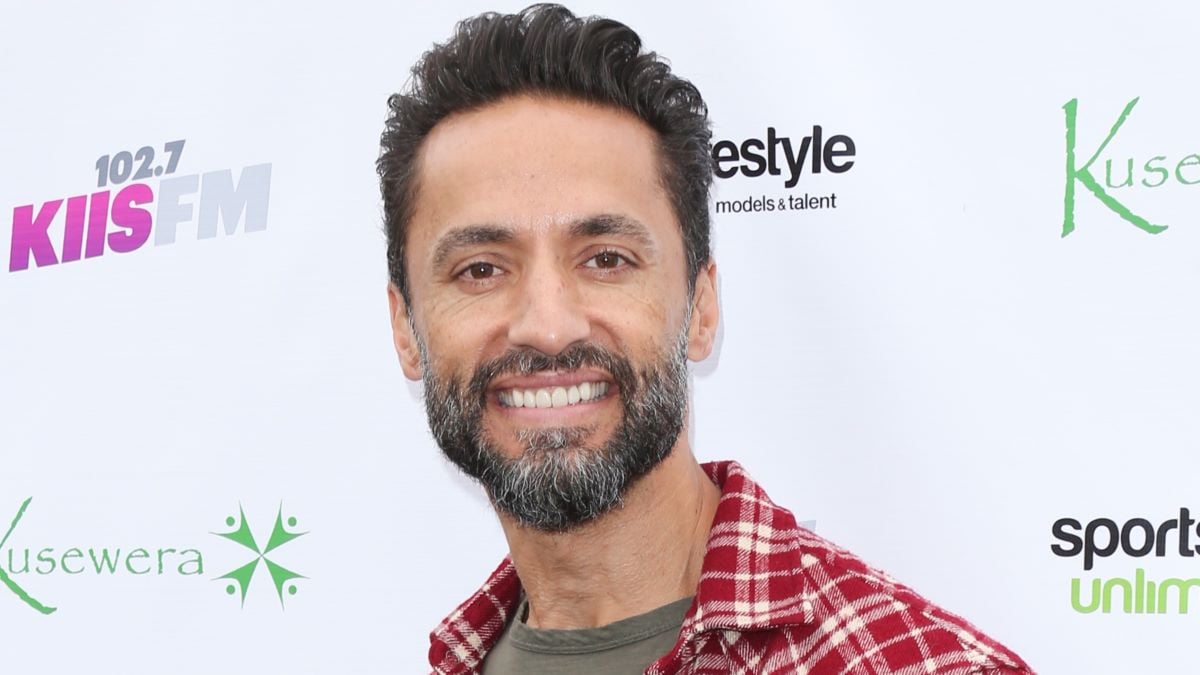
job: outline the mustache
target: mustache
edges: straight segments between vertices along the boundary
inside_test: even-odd
[[[623,397],[634,395],[636,386],[635,370],[629,359],[619,354],[594,344],[581,342],[572,344],[557,354],[549,355],[531,347],[515,348],[478,366],[468,385],[467,395],[483,403],[490,384],[497,378],[510,375],[525,376],[547,371],[571,371],[586,367],[594,368],[608,373],[620,389]]]

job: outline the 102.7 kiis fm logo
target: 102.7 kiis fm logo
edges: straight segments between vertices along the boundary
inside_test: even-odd
[[[196,239],[215,239],[220,228],[228,236],[236,233],[240,224],[246,233],[266,230],[272,166],[268,163],[243,167],[235,182],[233,168],[174,176],[181,163],[187,139],[180,139],[157,145],[146,145],[134,151],[124,150],[99,157],[95,163],[97,191],[13,207],[8,269],[13,272],[96,258],[108,252],[128,253],[142,248],[152,237],[155,247],[175,243],[181,226],[194,227]]]
[[[281,563],[291,553],[281,555],[282,548],[309,533],[295,530],[300,522],[295,516],[285,517],[282,502],[263,546],[259,545],[243,508],[239,504],[236,516],[230,514],[224,521],[226,530],[207,533],[237,544],[249,551],[252,557],[225,573],[211,578],[206,567],[206,553],[192,541],[189,548],[179,544],[152,546],[106,545],[84,544],[78,545],[48,544],[44,539],[32,546],[20,543],[32,538],[19,527],[28,520],[33,497],[22,502],[0,539],[0,604],[8,598],[46,616],[59,611],[63,595],[70,595],[65,581],[70,578],[81,578],[99,582],[119,576],[168,580],[199,580],[207,582],[206,586],[219,582],[226,594],[240,598],[240,607],[245,607],[247,595],[260,569],[265,568],[281,607],[285,607],[285,597],[298,594],[297,582],[308,578]],[[231,555],[235,551],[228,546],[218,554]]]

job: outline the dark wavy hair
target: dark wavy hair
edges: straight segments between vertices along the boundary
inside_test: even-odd
[[[412,215],[419,181],[415,169],[422,141],[439,121],[454,113],[471,110],[514,95],[528,93],[576,99],[629,111],[657,132],[662,181],[681,226],[686,252],[689,290],[710,254],[709,190],[713,179],[709,148],[711,133],[704,101],[695,85],[671,73],[669,65],[652,52],[642,52],[639,35],[623,23],[600,17],[578,17],[560,5],[537,4],[514,14],[485,13],[459,22],[451,39],[428,50],[412,68],[409,88],[388,98],[389,114],[381,141],[381,154],[377,162],[383,200],[389,274],[407,303],[411,304],[404,261],[406,227]]]

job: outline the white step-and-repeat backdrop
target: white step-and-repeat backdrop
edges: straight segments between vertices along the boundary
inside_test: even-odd
[[[622,19],[699,86],[710,104],[719,175],[712,204],[724,315],[718,354],[693,369],[695,445],[701,459],[736,458],[802,520],[1009,644],[1043,673],[1191,674],[1200,600],[1200,505],[1194,487],[1200,464],[1200,105],[1194,84],[1200,11],[1194,4],[1010,3],[652,3],[583,1],[573,9]],[[7,673],[423,673],[428,630],[483,579],[507,549],[486,500],[445,462],[428,435],[417,387],[403,379],[390,342],[380,201],[374,167],[388,94],[404,85],[410,64],[462,16],[521,4],[220,2],[12,3],[0,17],[0,503],[0,671]]]

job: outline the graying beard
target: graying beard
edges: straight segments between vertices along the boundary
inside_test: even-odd
[[[669,452],[686,416],[688,327],[690,312],[670,351],[657,367],[634,375],[639,381],[627,402],[617,434],[601,448],[582,445],[591,428],[577,427],[522,430],[516,438],[524,447],[519,458],[508,460],[485,438],[481,423],[483,402],[462,393],[456,381],[436,378],[426,347],[415,330],[426,387],[426,407],[432,432],[448,458],[483,485],[496,506],[526,526],[546,531],[562,531],[594,519],[622,505],[623,494],[632,482],[658,464]],[[530,372],[545,361],[546,356],[523,352],[507,365],[519,372]],[[646,439],[627,437],[631,419],[655,431],[658,447],[645,448]],[[575,367],[582,365],[582,358],[556,360],[556,366]],[[485,382],[493,375],[482,373]]]

